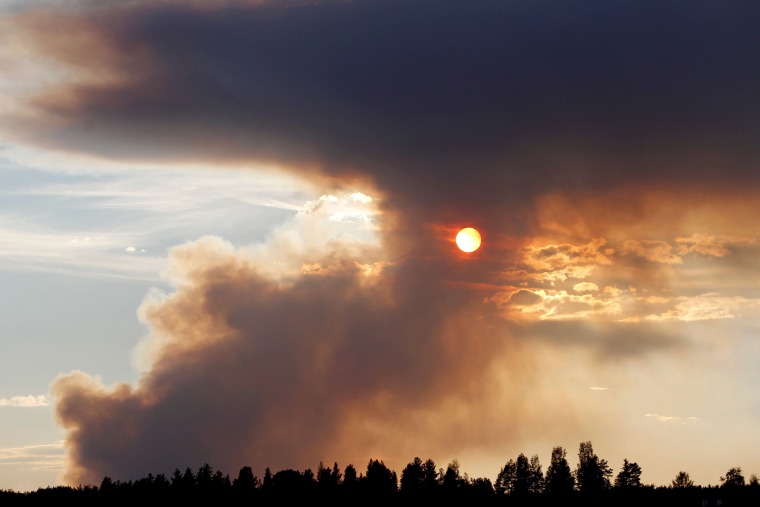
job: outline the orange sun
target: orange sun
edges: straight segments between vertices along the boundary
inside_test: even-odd
[[[476,229],[468,227],[460,230],[456,237],[456,243],[460,250],[467,253],[473,252],[479,248],[481,244],[481,235]]]

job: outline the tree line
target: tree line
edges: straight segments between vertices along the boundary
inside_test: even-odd
[[[696,486],[686,471],[679,471],[668,486],[645,485],[641,481],[642,468],[636,463],[624,459],[619,472],[613,477],[612,467],[594,452],[591,442],[580,442],[576,467],[571,469],[565,448],[554,447],[545,473],[537,455],[529,458],[522,453],[506,462],[493,482],[487,478],[471,478],[461,471],[457,461],[453,460],[444,468],[438,468],[433,460],[416,457],[403,468],[400,477],[381,460],[371,459],[362,473],[351,464],[341,469],[336,461],[331,467],[320,462],[316,471],[286,469],[273,473],[268,467],[260,479],[249,466],[242,467],[234,479],[205,462],[197,471],[176,469],[170,476],[151,473],[141,479],[124,481],[105,476],[99,485],[48,487],[29,492],[0,491],[0,506],[37,504],[53,501],[73,501],[91,503],[161,499],[222,501],[242,505],[266,505],[288,501],[328,501],[332,504],[449,502],[456,501],[489,505],[638,505],[644,503],[658,505],[679,505],[701,507],[760,504],[760,485],[755,474],[746,479],[740,467],[730,469],[721,477],[719,486]]]

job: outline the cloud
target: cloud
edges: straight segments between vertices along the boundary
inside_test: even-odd
[[[673,248],[668,242],[652,240],[629,240],[623,243],[622,250],[624,253],[638,256],[650,262],[656,262],[666,264],[679,264],[683,262],[681,256],[673,252]]]
[[[0,172],[0,231],[4,239],[0,255],[3,271],[43,271],[73,276],[119,280],[138,280],[158,283],[166,263],[165,254],[169,247],[210,232],[222,230],[226,238],[237,243],[247,243],[264,238],[273,223],[281,223],[294,216],[314,197],[313,188],[306,184],[298,184],[292,177],[267,173],[260,168],[256,171],[227,170],[207,167],[145,166],[133,173],[114,163],[110,171],[92,174],[58,174],[54,160],[47,170],[26,157],[12,158],[9,169]],[[354,213],[361,221],[334,221],[335,227],[318,229],[332,238],[344,233],[365,240],[376,235],[371,218],[378,212],[368,196],[361,197],[348,196],[326,208],[336,215]],[[88,218],[84,226],[80,218],[85,212]],[[333,188],[340,196],[342,188]],[[319,215],[326,222],[329,215]],[[87,162],[75,159],[84,166]]]
[[[165,264],[165,259],[153,256],[142,256],[138,259],[131,257],[126,261],[128,253],[122,248],[126,234],[120,232],[99,234],[90,234],[96,231],[63,231],[51,228],[46,224],[29,224],[27,228],[16,219],[0,215],[0,233],[4,238],[4,246],[0,253],[4,270],[38,271],[77,276],[122,280],[146,280],[152,282],[160,281],[159,274]]]
[[[525,264],[535,269],[555,271],[561,269],[572,267],[611,263],[610,255],[615,251],[603,248],[606,242],[604,239],[596,238],[590,242],[584,245],[563,244],[559,245],[549,245],[538,247],[531,245],[525,246],[525,256],[523,260]],[[586,273],[582,270],[575,273]]]
[[[329,220],[335,222],[358,223],[365,223],[370,224],[374,221],[374,217],[378,212],[376,204],[376,199],[360,192],[350,192],[341,196],[337,196],[330,194],[320,196],[317,200],[308,201],[298,212],[298,215],[303,216],[323,215],[328,217]]]
[[[79,371],[59,377],[51,386],[57,420],[65,428],[72,461],[66,476],[72,482],[97,482],[102,474],[128,478],[144,472],[147,465],[170,471],[180,463],[192,463],[202,455],[222,469],[234,469],[243,465],[282,467],[322,459],[333,452],[343,457],[346,448],[362,456],[370,455],[380,432],[401,426],[424,441],[448,431],[445,426],[424,436],[408,424],[445,399],[463,396],[462,387],[487,367],[504,342],[489,339],[485,325],[471,322],[470,315],[479,312],[480,301],[432,279],[412,275],[419,270],[413,265],[395,265],[367,277],[365,269],[345,256],[343,248],[326,254],[320,262],[319,277],[309,273],[279,281],[260,274],[256,257],[217,238],[208,237],[174,249],[171,264],[177,292],[145,299],[139,313],[153,331],[143,350],[146,369],[137,386],[107,386]],[[426,302],[430,293],[447,294],[448,304]],[[469,350],[467,361],[461,361],[462,346]]]
[[[726,245],[737,246],[755,245],[757,242],[757,238],[747,237],[725,236],[703,234],[695,233],[688,237],[675,238],[683,254],[695,253],[707,256],[718,257],[723,257],[733,252]]]
[[[0,407],[21,407],[25,408],[32,407],[43,407],[49,405],[49,401],[46,395],[30,395],[26,396],[14,396],[10,398],[0,398]]]
[[[7,448],[0,448],[0,466],[22,466],[29,469],[36,470],[63,470],[65,463],[65,451],[64,442],[62,441],[52,444],[41,444]]]
[[[752,96],[745,85],[760,71],[736,34],[753,34],[754,27],[746,18],[727,11],[732,28],[708,26],[699,14],[716,7],[701,2],[686,16],[663,12],[657,1],[638,2],[612,9],[597,1],[606,22],[568,5],[522,10],[510,5],[451,1],[433,7],[423,2],[325,2],[277,9],[262,1],[251,4],[219,4],[203,9],[176,3],[136,2],[103,10],[83,1],[79,10],[28,9],[7,19],[8,33],[23,42],[27,52],[54,63],[66,72],[23,101],[29,113],[10,122],[15,137],[44,146],[96,154],[110,159],[202,161],[239,165],[253,161],[279,163],[303,174],[371,178],[381,189],[417,199],[417,212],[449,203],[453,213],[475,208],[474,204],[498,198],[510,208],[528,202],[536,192],[642,182],[746,182],[757,148],[741,134],[747,127]],[[699,64],[681,59],[678,73],[663,62],[679,55],[683,43],[706,56]],[[721,81],[692,79],[708,65],[723,68]],[[396,36],[389,41],[382,19],[394,19]],[[50,27],[53,23],[81,36],[61,38]],[[507,226],[505,218],[481,213],[475,218]],[[692,26],[711,30],[712,37],[698,37]],[[649,52],[651,40],[658,40],[658,59]],[[612,47],[619,57],[611,61],[602,49]],[[419,33],[417,20],[426,19],[427,35]],[[709,107],[717,94],[723,100],[721,108]],[[689,112],[702,113],[700,122],[689,121]],[[644,73],[635,62],[645,62],[649,69]],[[723,160],[718,171],[712,161]],[[720,55],[731,55],[731,65]]]
[[[679,320],[688,322],[702,320],[726,319],[735,318],[740,315],[742,310],[751,310],[760,308],[760,299],[750,299],[738,296],[729,297],[716,293],[707,293],[691,297],[683,296],[676,298],[677,304],[674,308],[660,314],[647,316],[647,320]]]
[[[587,282],[581,282],[573,285],[573,290],[577,292],[595,292],[599,291],[599,287],[595,283]]]
[[[657,414],[650,413],[645,415],[645,417],[650,417],[658,421],[665,423],[691,424],[694,424],[700,422],[699,418],[691,416],[686,418],[675,416],[668,416]]]

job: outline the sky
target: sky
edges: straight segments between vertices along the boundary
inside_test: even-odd
[[[759,61],[760,9],[755,2],[442,0],[204,1],[57,2],[0,0],[0,468],[0,489],[29,490],[56,484],[99,484],[105,475],[123,481],[208,463],[232,476],[247,465],[261,478],[265,469],[315,469],[320,462],[363,467],[378,458],[398,472],[415,457],[432,458],[440,468],[455,458],[468,476],[495,478],[502,466],[521,453],[539,456],[545,469],[554,446],[564,447],[574,468],[580,442],[589,441],[617,474],[625,458],[641,465],[643,483],[666,486],[682,470],[698,484],[713,485],[732,467],[759,474],[760,373],[760,226]],[[484,241],[474,253],[459,252],[453,239],[461,227],[477,227]]]

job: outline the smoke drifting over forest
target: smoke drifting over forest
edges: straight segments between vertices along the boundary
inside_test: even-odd
[[[309,2],[134,2],[106,7],[83,1],[71,9],[34,3],[15,14],[11,32],[29,52],[66,70],[55,82],[38,86],[14,111],[14,133],[23,143],[132,162],[197,162],[242,168],[264,162],[301,175],[330,191],[357,190],[375,198],[378,245],[339,241],[288,250],[276,242],[257,249],[208,237],[177,247],[170,253],[175,293],[149,295],[138,312],[152,331],[139,384],[106,386],[82,371],[60,376],[50,387],[71,458],[66,479],[73,484],[98,481],[105,475],[126,479],[203,462],[231,471],[241,467],[306,468],[321,461],[360,465],[377,456],[398,470],[414,455],[461,459],[476,476],[495,473],[507,457],[593,439],[615,466],[626,454],[651,470],[660,445],[671,445],[672,455],[663,462],[667,477],[701,456],[686,443],[706,439],[715,428],[696,423],[663,429],[650,414],[699,421],[708,410],[736,412],[735,401],[709,390],[730,366],[730,343],[710,340],[711,325],[757,316],[760,298],[745,273],[757,268],[758,131],[760,62],[748,48],[760,46],[757,7],[750,3],[644,1],[638,2],[353,1]],[[469,257],[454,249],[453,233],[465,225],[483,232],[483,248]],[[272,276],[262,260],[276,257],[297,271],[289,276]],[[721,388],[738,388],[729,377]]]

